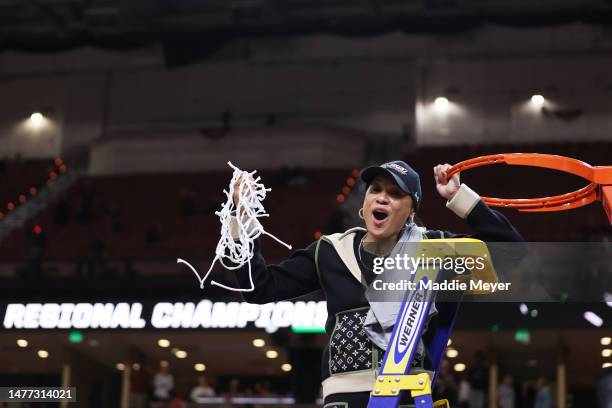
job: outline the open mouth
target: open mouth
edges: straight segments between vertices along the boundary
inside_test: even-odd
[[[386,212],[382,211],[373,211],[373,215],[376,220],[380,221],[385,220],[388,216],[388,214]]]

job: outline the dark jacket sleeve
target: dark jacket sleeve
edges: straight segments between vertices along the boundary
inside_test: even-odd
[[[466,218],[467,223],[474,232],[473,234],[458,234],[446,231],[444,233],[444,237],[449,238],[469,237],[481,240],[487,242],[525,242],[521,235],[508,220],[505,216],[489,207],[481,200],[480,200]],[[433,236],[427,235],[431,238],[440,238],[440,231],[431,231]]]
[[[487,246],[495,262],[495,267],[499,281],[506,282],[504,271],[519,262],[526,254],[526,245],[522,236],[513,226],[504,215],[492,209],[480,200],[468,215],[466,219],[467,223],[474,232],[473,234],[458,234],[449,232],[433,231],[427,231],[428,238],[441,238],[443,233],[445,238],[452,238],[471,237],[489,243]],[[437,370],[443,358],[444,354],[432,355],[432,350],[443,350],[454,324],[458,309],[459,302],[437,302],[438,314],[429,324],[425,338],[426,349],[433,365],[433,371]],[[490,244],[496,242],[505,243],[510,242],[515,244]]]
[[[259,238],[254,242],[254,255],[251,261],[251,270],[254,286],[254,290],[250,292],[241,292],[245,301],[250,303],[263,304],[270,302],[295,298],[320,289],[320,284],[316,270],[315,259],[316,242],[303,249],[295,251],[289,258],[278,265],[267,265],[261,253]],[[237,279],[241,288],[251,288],[247,263],[236,271]]]
[[[498,278],[501,282],[507,282],[508,274],[527,256],[528,252],[527,245],[524,239],[508,220],[505,216],[489,207],[481,200],[480,200],[466,218],[468,225],[474,230],[474,234],[457,234],[450,232],[443,232],[445,238],[455,238],[468,237],[477,239],[486,242],[497,272]],[[441,231],[427,231],[428,238],[440,238],[442,233]]]

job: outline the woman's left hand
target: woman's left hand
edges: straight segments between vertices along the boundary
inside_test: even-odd
[[[448,178],[446,173],[451,166],[450,164],[446,163],[444,164],[440,164],[434,167],[434,175],[436,183],[436,187],[439,194],[444,198],[448,200],[451,200],[460,187],[460,180],[459,173],[455,173],[452,177]]]

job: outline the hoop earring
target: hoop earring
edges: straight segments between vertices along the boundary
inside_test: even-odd
[[[364,219],[363,212],[363,208],[360,208],[358,212],[358,214],[359,218]]]
[[[414,224],[414,216],[413,214],[410,218],[410,224]]]

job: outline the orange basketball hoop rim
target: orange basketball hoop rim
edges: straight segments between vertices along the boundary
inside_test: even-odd
[[[568,210],[584,206],[596,201],[601,201],[612,225],[612,166],[592,166],[582,161],[564,156],[534,153],[507,153],[479,157],[460,162],[451,167],[447,173],[448,177],[458,172],[478,167],[495,164],[527,166],[544,168],[556,170],[576,175],[587,180],[589,184],[582,188],[568,193],[554,196],[523,199],[513,199],[486,197],[481,197],[489,206],[508,207],[527,212],[543,212]]]

